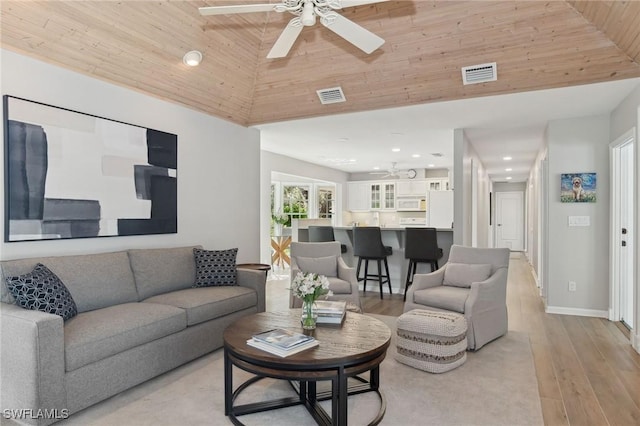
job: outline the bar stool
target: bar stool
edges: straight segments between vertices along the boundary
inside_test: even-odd
[[[405,233],[406,238],[405,245],[405,258],[409,259],[409,264],[408,268],[404,294],[404,299],[406,302],[406,295],[408,287],[412,284],[418,263],[430,263],[432,272],[439,269],[438,261],[443,255],[443,250],[437,246],[437,232],[436,228],[406,228]]]
[[[387,281],[390,293],[392,294],[387,256],[392,255],[392,247],[382,245],[381,231],[379,227],[353,227],[353,234],[354,256],[359,256],[356,274],[358,281],[364,281],[364,291],[366,294],[366,285],[368,279],[379,282],[380,290],[380,298],[383,299],[383,283]],[[377,274],[369,274],[368,271],[369,260],[373,260],[377,261]],[[364,276],[360,277],[361,262],[365,260],[365,267]],[[386,273],[387,274],[383,274],[381,264],[383,261]]]
[[[334,231],[332,226],[320,226],[312,225],[308,227],[308,236],[309,242],[330,242],[335,241]],[[341,244],[341,253],[347,253],[347,247],[345,244]]]

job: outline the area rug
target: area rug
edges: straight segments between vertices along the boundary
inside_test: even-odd
[[[387,409],[382,425],[510,425],[543,425],[541,407],[530,344],[527,334],[513,331],[475,352],[468,353],[467,362],[459,368],[443,374],[430,374],[399,363],[395,359],[395,317],[372,315],[391,327],[393,339],[380,371],[381,387],[386,397]],[[59,424],[104,426],[119,425],[209,425],[232,424],[224,415],[223,362],[221,349],[197,360],[80,412]],[[246,425],[309,425],[316,424],[301,406],[239,417]],[[348,405],[349,425],[366,425],[378,410],[379,400],[375,392],[350,397]],[[288,383],[266,378],[247,389],[238,402],[242,403],[292,394]],[[249,374],[234,369],[234,385]],[[325,410],[330,413],[330,403],[326,401]]]

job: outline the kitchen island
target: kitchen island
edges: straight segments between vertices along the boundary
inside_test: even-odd
[[[391,276],[391,280],[392,288],[394,293],[404,293],[404,289],[408,265],[409,260],[404,258],[405,238],[405,227],[380,227],[383,245],[392,247],[393,254],[388,257],[389,272]],[[353,255],[353,227],[334,227],[334,234],[336,240],[347,246],[347,251],[342,256],[346,263],[351,266],[356,267],[358,258]],[[437,261],[440,267],[446,263],[448,259],[450,249],[453,242],[453,230],[450,228],[439,228],[437,231],[437,239],[438,245],[443,251],[443,257]],[[308,230],[305,228],[298,228],[297,235],[297,240],[303,242],[308,241]],[[423,263],[419,263],[417,269],[417,273],[426,273],[431,271],[429,264]],[[372,291],[378,291],[378,285],[375,281],[368,285],[368,289]],[[375,273],[376,269],[375,262],[369,264],[370,273]]]

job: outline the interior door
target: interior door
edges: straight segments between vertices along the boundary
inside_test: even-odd
[[[620,299],[620,319],[627,327],[632,328],[633,324],[633,268],[634,246],[633,236],[634,208],[634,188],[633,181],[634,177],[633,166],[633,143],[627,143],[620,148],[620,195],[619,199],[620,229],[619,265],[620,289],[619,295]]]
[[[496,192],[496,226],[495,230],[496,234],[496,242],[495,246],[500,248],[504,247],[516,251],[522,251],[524,238],[524,210],[523,201],[524,197],[522,192]]]

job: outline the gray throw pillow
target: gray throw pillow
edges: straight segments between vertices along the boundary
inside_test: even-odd
[[[308,273],[312,273],[329,277],[337,277],[337,256],[317,257],[318,258],[304,257],[300,257],[296,256],[295,259],[298,266],[302,272]]]
[[[77,315],[77,307],[68,289],[59,278],[43,264],[38,263],[30,273],[18,276],[7,277],[6,280],[9,290],[14,297],[17,305],[23,308],[31,310],[36,310],[61,316],[63,320],[67,320]]]
[[[452,263],[447,263],[444,274],[443,285],[467,288],[469,288],[473,282],[480,282],[486,280],[491,274],[491,264],[474,264]]]
[[[225,250],[206,250],[195,248],[193,249],[196,268],[196,280],[193,287],[224,286],[228,286],[237,285],[237,277],[236,260],[238,249],[236,248]]]

